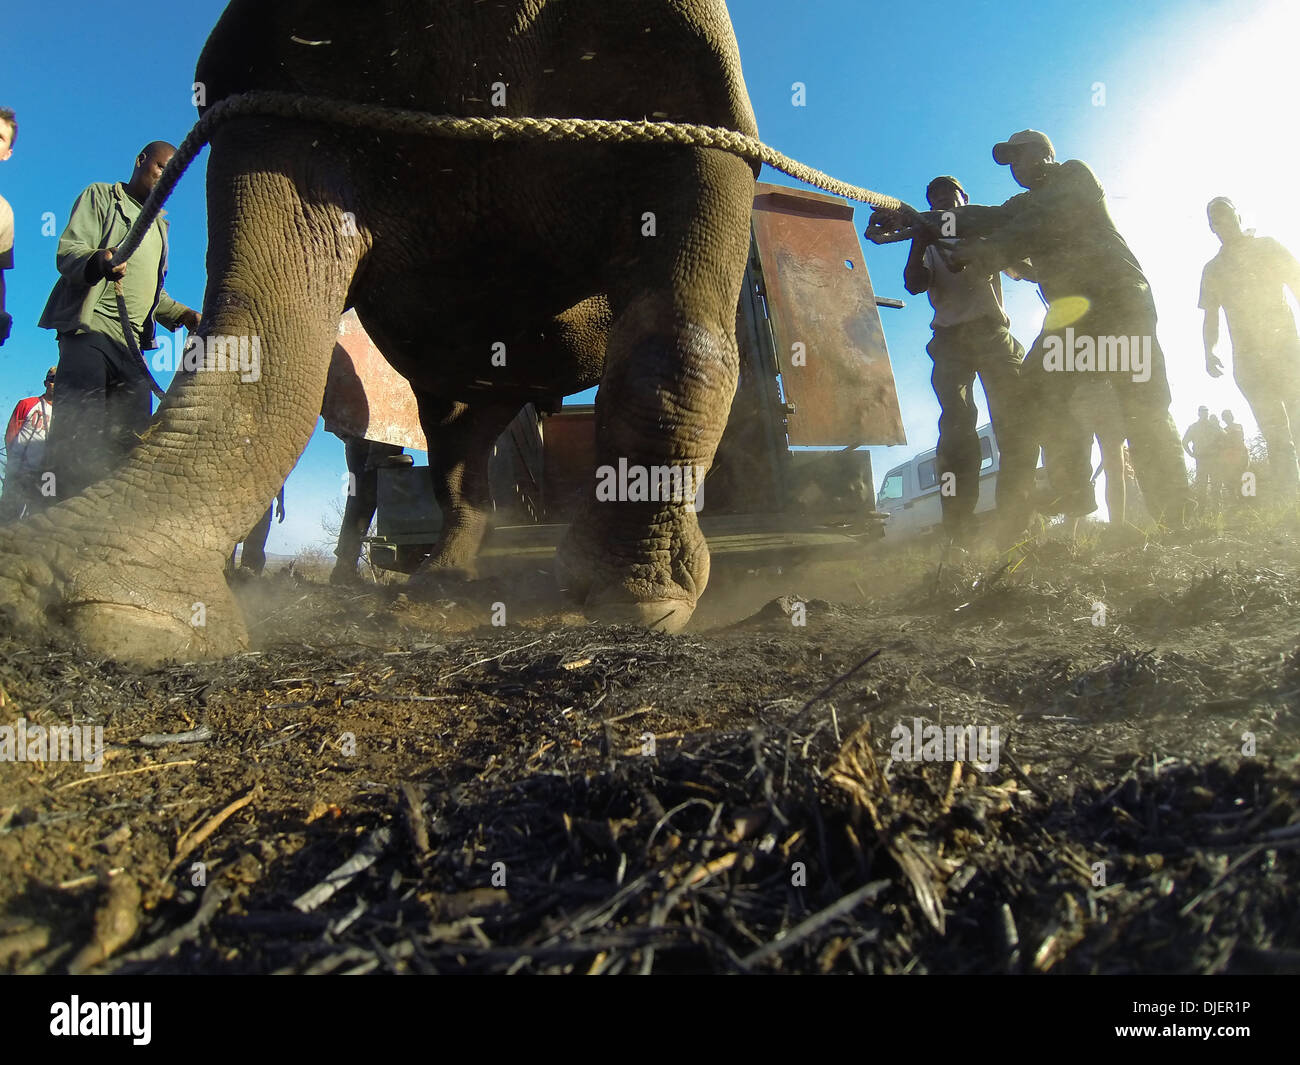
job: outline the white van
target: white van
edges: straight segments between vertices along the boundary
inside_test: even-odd
[[[936,455],[938,450],[933,448],[893,468],[884,476],[876,503],[877,511],[890,515],[884,527],[886,539],[917,535],[941,524],[942,514]],[[1000,455],[991,423],[977,429],[981,455],[979,493],[976,509],[977,515],[993,510],[995,504],[996,481]]]

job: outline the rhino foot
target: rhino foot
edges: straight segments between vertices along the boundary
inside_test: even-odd
[[[611,513],[617,508],[609,504],[593,505],[573,522],[556,555],[556,575],[562,591],[581,606],[589,618],[606,623],[633,624],[671,633],[680,632],[689,621],[709,578],[709,553],[695,514],[683,507],[671,508],[634,521],[635,515]]]
[[[217,658],[247,647],[247,634],[242,617],[222,576],[221,558],[191,553],[180,566],[173,555],[153,561],[106,544],[104,535],[92,537],[44,516],[0,530],[0,609],[14,627],[37,637],[73,637],[91,654],[147,666],[173,659],[187,660]]]

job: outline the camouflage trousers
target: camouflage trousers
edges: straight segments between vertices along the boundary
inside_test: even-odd
[[[973,394],[977,374],[984,389],[1000,454],[996,496],[999,519],[1018,530],[1027,524],[1030,513],[1029,495],[1038,452],[1026,427],[1019,391],[1024,349],[999,319],[983,319],[948,327],[937,326],[927,350],[934,363],[931,381],[941,409],[936,471],[940,484],[951,484],[953,492],[941,487],[941,502],[945,532],[960,536],[970,523],[978,504],[981,456],[977,432],[979,412]]]

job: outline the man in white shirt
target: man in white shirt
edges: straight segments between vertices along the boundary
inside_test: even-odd
[[[21,399],[12,413],[5,434],[6,466],[2,497],[0,501],[0,522],[21,518],[40,494],[40,479],[46,468],[45,449],[53,412],[52,402],[57,369],[52,366],[47,371],[42,395]]]
[[[941,408],[936,468],[940,482],[944,534],[957,544],[969,537],[979,494],[980,447],[977,432],[979,411],[972,393],[977,373],[983,385],[1001,456],[996,495],[1000,538],[1013,537],[1026,527],[1031,511],[1030,492],[1037,453],[1036,443],[1025,431],[1025,420],[1018,409],[1019,376],[1026,350],[1009,332],[1009,320],[1003,305],[1000,275],[950,269],[940,247],[956,242],[955,230],[952,239],[914,239],[904,274],[904,285],[911,294],[927,292],[935,314],[931,324],[934,336],[926,349],[933,361],[932,384]],[[935,178],[925,190],[933,211],[950,212],[969,202],[967,194],[957,178],[945,175]]]

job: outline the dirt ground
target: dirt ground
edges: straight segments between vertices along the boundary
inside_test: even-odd
[[[1093,534],[1075,545],[1057,534],[1016,554],[941,560],[934,546],[867,544],[857,560],[801,565],[720,565],[689,632],[679,637],[592,625],[560,609],[544,567],[497,574],[428,603],[389,584],[345,591],[284,570],[240,588],[256,649],[228,660],[139,671],[0,632],[0,725],[101,725],[107,750],[99,773],[69,761],[0,762],[0,969],[18,972],[1269,972],[1300,972],[1300,652],[1300,522],[1246,510],[1228,521],[1131,545]],[[906,751],[900,743],[929,725],[998,729],[998,752]]]

